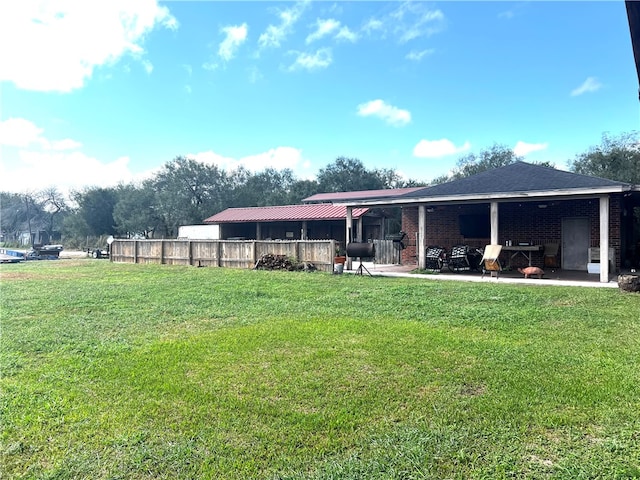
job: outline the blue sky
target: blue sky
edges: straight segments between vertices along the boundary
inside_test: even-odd
[[[23,192],[55,186],[63,190],[136,181],[146,177],[176,156],[183,155],[230,170],[241,165],[257,172],[267,167],[291,168],[299,178],[310,178],[340,155],[358,158],[369,168],[393,168],[407,178],[428,181],[451,170],[462,155],[475,153],[496,143],[506,145],[530,161],[550,161],[565,169],[567,161],[600,142],[603,131],[615,134],[639,129],[638,87],[624,2],[520,2],[324,1],[312,2],[240,1],[156,2],[152,0],[96,2],[62,1],[4,2],[0,10],[0,143],[1,149],[0,190]]]

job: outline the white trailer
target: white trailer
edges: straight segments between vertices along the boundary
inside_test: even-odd
[[[217,224],[208,224],[206,225],[190,225],[180,226],[178,232],[178,239],[199,240],[220,240],[220,226]]]

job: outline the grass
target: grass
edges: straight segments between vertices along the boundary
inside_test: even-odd
[[[78,479],[157,478],[292,479],[640,478],[640,296],[609,289],[469,283],[434,280],[147,265],[126,265],[88,259],[3,265],[0,271],[2,304],[0,356],[2,374],[0,467],[4,478]]]

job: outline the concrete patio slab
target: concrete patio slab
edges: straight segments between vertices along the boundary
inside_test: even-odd
[[[476,271],[457,273],[452,273],[445,269],[440,272],[430,273],[410,273],[417,269],[417,265],[413,264],[405,265],[376,264],[372,262],[361,262],[372,276],[403,277],[438,281],[439,280],[512,284],[533,285],[576,286],[585,287],[618,288],[617,274],[611,275],[608,283],[599,282],[599,275],[580,271],[546,270],[542,279],[536,278],[526,278],[517,271],[510,271],[500,272],[498,277],[493,277],[488,273],[483,277],[481,273]],[[351,270],[344,269],[344,273],[355,274],[360,263],[354,260]]]

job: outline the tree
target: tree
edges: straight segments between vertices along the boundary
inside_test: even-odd
[[[494,144],[490,147],[480,151],[479,156],[472,153],[466,155],[460,158],[457,162],[456,167],[451,174],[438,177],[432,181],[433,184],[443,183],[468,177],[489,170],[509,165],[517,161],[522,161],[523,157],[517,156],[512,149],[504,145]],[[536,162],[536,164],[546,166],[553,167],[553,164],[549,162]]]
[[[17,242],[21,233],[25,231],[30,231],[30,226],[34,221],[34,213],[38,214],[38,212],[34,212],[33,205],[34,207],[33,195],[26,193],[14,193],[2,192],[0,195],[0,203],[1,207],[0,216],[0,229],[6,241],[12,241]]]
[[[65,222],[65,228],[70,229],[70,233],[78,237],[89,235],[99,236],[104,235],[116,235],[114,216],[113,215],[114,208],[117,202],[117,191],[113,188],[104,188],[90,187],[80,191],[72,192],[72,197],[78,207],[75,213],[75,219]]]
[[[245,171],[243,184],[237,186],[236,195],[237,202],[233,205],[238,207],[259,206],[269,206],[286,204],[288,200],[290,192],[295,180],[292,170],[288,169],[278,170],[272,168],[268,168],[263,171],[253,175]]]
[[[207,217],[227,207],[231,198],[230,183],[225,171],[220,169],[215,165],[207,165],[179,155],[173,160],[165,164],[150,184],[156,193],[156,207],[158,214],[162,216],[166,230],[163,234],[167,236],[176,236],[179,225],[194,224],[200,224]]]
[[[335,161],[319,171],[317,178],[319,186],[319,190],[324,193],[369,190],[388,188],[385,184],[385,179],[380,177],[380,172],[375,170],[371,171],[367,170],[364,165],[359,159],[339,157]]]
[[[68,212],[68,207],[65,198],[56,187],[50,187],[42,191],[38,194],[43,212],[43,215],[46,219],[45,228],[51,242],[55,232],[59,232],[62,228],[63,218]]]
[[[479,155],[471,153],[459,158],[454,169],[451,174],[442,176],[434,179],[433,183],[442,183],[467,177],[492,169],[508,165],[522,159],[516,155],[512,149],[503,145],[495,144],[487,149],[481,150]]]
[[[293,182],[290,188],[286,204],[300,204],[302,200],[311,196],[315,194],[319,193],[319,185],[317,181],[313,180],[297,180]]]
[[[141,186],[129,185],[120,185],[118,188],[118,201],[114,207],[113,216],[118,234],[134,235],[137,234],[143,235],[146,239],[152,237],[155,231],[165,231],[164,219],[161,213],[156,208],[156,193],[152,186],[151,182],[145,182]]]
[[[577,155],[570,163],[570,168],[572,172],[634,184],[640,184],[640,143],[638,139],[638,132],[628,132],[615,136],[611,136],[607,133],[602,134],[602,141],[600,145],[591,147],[585,152]]]

